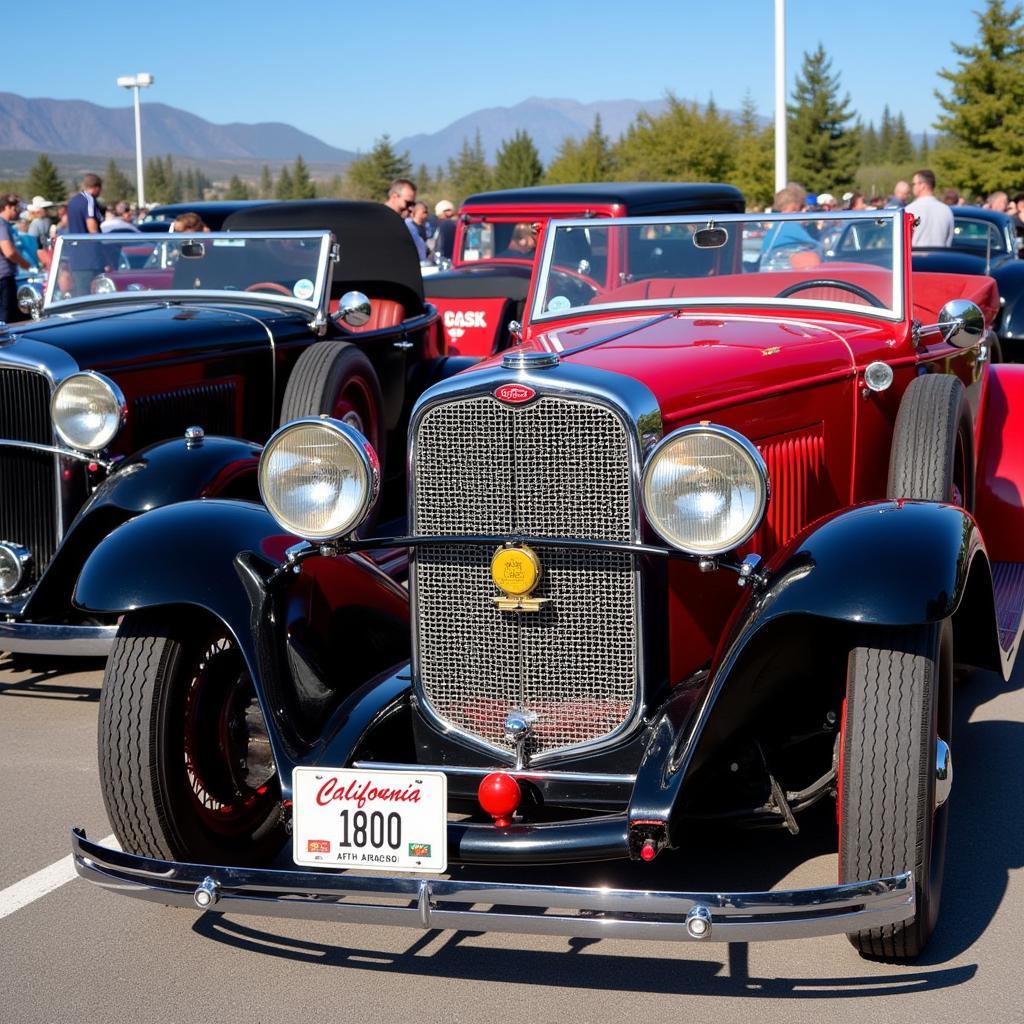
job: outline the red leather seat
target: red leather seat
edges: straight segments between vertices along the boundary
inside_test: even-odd
[[[397,326],[405,319],[405,311],[403,305],[396,300],[371,297],[371,315],[369,320],[366,324],[355,328],[339,321],[339,326],[345,330],[354,333],[362,333]],[[335,299],[330,305],[330,311],[333,315],[337,310],[338,303]]]

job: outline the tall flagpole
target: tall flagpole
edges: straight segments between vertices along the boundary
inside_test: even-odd
[[[775,0],[775,191],[782,189],[787,183],[786,92],[785,57],[785,0]]]

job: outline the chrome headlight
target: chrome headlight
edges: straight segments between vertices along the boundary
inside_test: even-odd
[[[364,520],[377,497],[380,483],[379,462],[372,445],[359,431],[338,421],[325,418],[308,418],[288,424],[276,432],[268,442],[261,456],[259,468],[259,485],[261,496],[269,511],[283,528],[305,539],[320,541],[332,540],[350,533]]]
[[[693,425],[676,430],[663,439],[653,452],[645,470],[643,482],[643,502],[649,521],[660,536],[672,546],[694,554],[712,556],[739,547],[754,533],[763,518],[769,494],[767,471],[763,459],[750,441],[728,428],[710,425]]]
[[[51,403],[51,413],[55,430],[60,438],[70,447],[89,452],[100,452],[114,439],[125,420],[127,409],[123,395],[118,387],[103,375],[90,371],[86,371],[69,376],[55,389]]]

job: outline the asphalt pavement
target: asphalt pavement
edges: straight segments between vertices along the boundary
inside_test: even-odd
[[[1021,774],[1024,728],[1024,665],[1008,685],[991,673],[967,675],[957,695],[950,833],[940,925],[924,957],[912,967],[863,961],[843,937],[746,945],[609,941],[351,926],[174,910],[104,892],[68,875],[68,828],[79,824],[98,840],[111,834],[98,785],[95,740],[101,665],[96,661],[25,660],[0,655],[0,1024],[71,1022],[343,1022],[417,1024],[515,1019],[523,1022],[738,1021],[755,1018],[777,1022],[954,1021],[1024,1022],[1020,952],[1024,947],[1024,787]],[[685,855],[660,856],[653,864],[545,870],[543,879],[565,883],[748,890],[832,884],[837,871],[828,811],[807,822],[798,838],[782,833],[693,834]]]

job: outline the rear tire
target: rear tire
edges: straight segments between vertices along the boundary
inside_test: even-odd
[[[936,739],[951,740],[952,630],[949,621],[896,631],[886,647],[858,647],[850,653],[841,748],[839,838],[840,878],[845,881],[862,881],[914,871],[916,916],[899,924],[849,934],[850,941],[866,957],[903,961],[918,956],[932,934],[938,915],[943,872],[948,802],[936,807]]]
[[[296,419],[326,414],[349,424],[365,435],[381,459],[384,453],[383,400],[380,382],[370,361],[358,347],[347,341],[317,342],[303,352],[293,369],[284,392],[280,421],[281,425]]]
[[[165,626],[143,615],[126,616],[109,657],[101,691],[98,734],[100,781],[107,812],[121,846],[128,852],[164,859],[231,865],[267,863],[286,841],[280,805],[280,787],[259,705],[241,654],[220,624],[192,622]]]
[[[958,378],[949,374],[929,373],[914,379],[905,392],[897,415],[891,452],[887,491],[890,498],[921,500],[952,503],[971,511],[974,504],[974,455],[972,422],[964,386]]]

